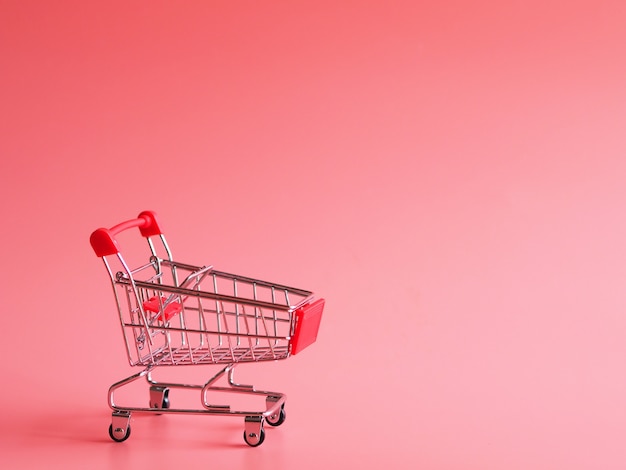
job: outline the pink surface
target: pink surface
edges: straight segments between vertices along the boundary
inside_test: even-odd
[[[3,318],[0,459],[1,468],[225,468],[622,469],[626,467],[626,243],[626,138],[626,7],[624,2],[356,2],[109,2],[0,0],[0,173]],[[166,416],[136,417],[131,438],[120,445],[108,439],[107,386],[133,372],[126,363],[110,285],[87,240],[94,229],[127,219],[148,208],[158,213],[177,259],[311,289],[327,299],[317,342],[297,356],[276,364],[242,367],[241,381],[287,392],[287,421],[254,450],[243,444],[240,419]]]

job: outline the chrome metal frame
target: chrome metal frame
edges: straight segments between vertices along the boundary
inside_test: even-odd
[[[113,288],[128,359],[131,366],[144,367],[141,371],[111,385],[108,394],[108,403],[113,412],[109,432],[112,439],[122,441],[129,437],[131,415],[136,413],[244,416],[244,440],[251,446],[260,445],[264,439],[264,422],[277,427],[284,419],[285,393],[256,390],[254,386],[237,383],[234,378],[235,367],[242,362],[274,361],[288,358],[290,354],[290,340],[295,330],[295,310],[313,300],[313,292],[214,270],[211,266],[198,266],[175,262],[162,233],[160,237],[165,254],[164,258],[159,257],[151,238],[147,238],[151,254],[148,264],[131,270],[120,253],[102,257]],[[203,384],[193,384],[156,381],[152,374],[159,367],[203,364],[223,365],[221,369]],[[209,394],[216,391],[265,396],[265,410],[233,410],[230,405],[210,403]],[[149,389],[149,407],[119,405],[115,399],[116,392],[142,378],[146,379]],[[194,409],[169,408],[169,392],[174,389],[199,390],[200,406]],[[172,318],[165,317],[166,308],[175,302],[179,312]],[[158,304],[158,311],[150,311],[146,306],[148,301]],[[221,378],[226,378],[226,386],[216,384]]]

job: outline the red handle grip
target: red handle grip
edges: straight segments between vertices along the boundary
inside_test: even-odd
[[[104,228],[100,228],[96,230],[91,234],[90,239],[91,246],[98,257],[101,257],[115,254],[120,252],[115,236],[121,232],[136,227],[138,227],[142,236],[147,238],[153,236],[163,234],[157,222],[155,213],[151,211],[144,211],[139,214],[138,219],[132,219],[118,224],[108,229]]]

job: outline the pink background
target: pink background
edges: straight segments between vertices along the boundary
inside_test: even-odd
[[[398,2],[48,1],[0,0],[0,143],[2,338],[0,467],[5,468],[254,468],[619,469],[626,468],[626,375],[626,186],[626,3],[621,1]],[[112,296],[104,269],[87,244],[90,231],[136,216],[144,208],[157,211],[177,259],[314,290],[328,301],[317,344],[284,362],[241,367],[241,380],[288,393],[286,424],[269,432],[262,447],[250,449],[242,441],[242,419],[142,415],[133,420],[133,436],[121,445],[108,439],[107,386],[133,372],[126,362]]]

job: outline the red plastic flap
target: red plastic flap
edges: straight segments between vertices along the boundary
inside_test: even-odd
[[[162,320],[164,316],[164,321],[168,321],[182,310],[182,306],[177,300],[166,305],[163,312],[156,316],[161,318]],[[143,309],[155,313],[159,313],[161,306],[165,304],[167,299],[163,296],[159,299],[158,297],[154,296],[148,300],[143,302]]]
[[[325,303],[325,299],[318,299],[317,301],[307,304],[295,311],[295,331],[293,336],[290,341],[291,349],[291,354],[294,355],[298,353],[308,346],[315,342],[317,337]]]

